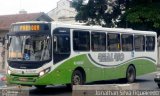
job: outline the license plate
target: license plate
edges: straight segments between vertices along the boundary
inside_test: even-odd
[[[25,78],[20,77],[19,80],[19,81],[23,81],[24,82],[29,81],[27,80],[29,79]]]

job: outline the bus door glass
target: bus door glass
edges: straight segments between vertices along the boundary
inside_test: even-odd
[[[70,33],[69,29],[63,28],[59,28],[55,29],[53,33],[54,33],[53,36],[53,51],[54,49],[53,54],[53,59],[54,63],[56,63],[69,57],[70,55]]]

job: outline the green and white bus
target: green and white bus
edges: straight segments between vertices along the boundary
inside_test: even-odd
[[[8,61],[7,78],[8,82],[13,84],[28,85],[33,85],[37,87],[44,87],[48,85],[57,85],[61,84],[72,85],[79,85],[95,81],[108,80],[124,78],[129,82],[134,82],[137,76],[149,73],[156,71],[157,59],[157,37],[156,32],[148,31],[144,31],[128,29],[118,28],[106,28],[94,26],[71,25],[67,24],[57,23],[51,22],[51,23],[39,21],[35,22],[21,22],[13,24],[12,23],[10,31],[7,35],[8,39],[8,54],[7,63]]]

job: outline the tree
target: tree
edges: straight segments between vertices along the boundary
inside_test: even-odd
[[[158,0],[133,0],[129,2],[128,8],[127,8],[125,13],[121,16],[120,21],[118,24],[118,27],[129,27],[134,29],[143,30],[153,30],[158,32],[160,28],[160,1]]]
[[[84,5],[84,0],[73,0],[73,7],[77,10],[78,14],[76,16],[76,20],[80,22],[84,22],[88,24],[89,25],[100,25],[110,27],[115,27],[117,22],[116,19],[120,17],[118,16],[122,13],[121,12],[124,8],[123,9],[124,0],[89,0],[88,3],[89,4]]]
[[[76,20],[80,22],[84,22],[88,24],[89,25],[101,25],[107,27],[114,27],[131,28],[141,30],[152,30],[158,32],[160,32],[160,0],[89,0],[88,4],[85,5],[83,4],[84,0],[73,0],[73,4],[76,9],[78,13],[76,17]]]

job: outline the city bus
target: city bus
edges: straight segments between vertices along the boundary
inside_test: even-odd
[[[28,22],[20,22],[12,24],[9,32],[7,35],[7,47],[8,51],[7,60],[8,65],[7,72],[7,81],[12,84],[15,84],[31,86],[35,86],[38,88],[44,88],[48,85],[65,85],[69,86],[76,85],[82,85],[91,82],[105,80],[110,80],[123,78],[123,79],[130,83],[134,82],[137,76],[138,76],[156,71],[157,59],[157,36],[156,32],[148,31],[143,31],[130,29],[120,28],[107,28],[95,26],[73,25],[53,22],[35,21]]]

